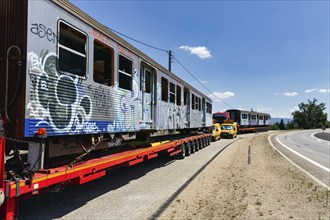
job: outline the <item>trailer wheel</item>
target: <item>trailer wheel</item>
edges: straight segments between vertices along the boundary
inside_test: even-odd
[[[190,142],[191,148],[191,154],[194,154],[195,152],[195,142],[193,141]]]
[[[195,147],[196,151],[199,151],[200,149],[200,145],[199,140],[195,140]]]
[[[178,155],[179,160],[180,159],[184,159],[186,155],[186,148],[185,144],[182,144],[180,147],[181,151]]]
[[[204,148],[208,145],[206,145],[206,140],[204,136],[201,141],[202,141],[203,148]]]
[[[188,142],[184,144],[185,150],[185,156],[190,156],[191,154],[191,147],[189,142]]]

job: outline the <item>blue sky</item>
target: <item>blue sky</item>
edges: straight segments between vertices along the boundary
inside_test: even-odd
[[[319,103],[326,103],[328,116],[330,119],[329,108],[330,85],[329,70],[329,1],[105,1],[70,0],[72,3],[103,24],[121,33],[155,47],[167,50],[172,50],[176,59],[196,77],[192,77],[175,59],[172,65],[172,72],[191,84],[213,99],[213,111],[221,111],[232,108],[246,109],[269,113],[272,117],[291,118],[291,112],[298,109],[298,104],[316,98]],[[164,66],[168,67],[168,57],[167,53],[153,49],[121,36],[126,40]],[[219,98],[214,97],[210,91]]]

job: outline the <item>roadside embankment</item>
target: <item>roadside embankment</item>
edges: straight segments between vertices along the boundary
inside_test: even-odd
[[[292,165],[270,146],[267,138],[270,133],[260,133],[256,135],[241,135],[237,141],[227,148],[187,187],[161,215],[159,219],[330,219],[330,192],[318,185],[312,180]],[[251,161],[248,165],[248,149],[250,145],[250,155]]]

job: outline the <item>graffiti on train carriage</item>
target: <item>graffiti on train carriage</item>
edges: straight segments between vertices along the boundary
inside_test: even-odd
[[[58,72],[56,68],[57,57],[55,53],[46,51],[41,51],[40,56],[33,52],[28,53],[30,83],[30,101],[27,107],[29,111],[30,122],[36,127],[41,127],[46,126],[51,129],[50,133],[57,135],[77,133],[118,132],[136,130],[138,126],[137,121],[138,114],[136,108],[140,104],[141,100],[138,88],[138,82],[139,78],[137,69],[134,69],[132,91],[129,93],[118,88],[118,83],[109,89],[105,89],[100,86],[86,85],[79,77],[68,74]],[[106,121],[97,121],[93,115],[93,111],[106,117]],[[119,103],[118,108],[114,109],[112,103]]]

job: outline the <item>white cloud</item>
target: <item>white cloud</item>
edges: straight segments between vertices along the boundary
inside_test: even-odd
[[[202,59],[211,58],[212,56],[210,52],[207,47],[203,46],[191,47],[187,45],[183,45],[185,46],[180,46],[179,49],[182,49],[189,52],[189,53],[193,55],[197,55],[198,57]]]
[[[218,99],[223,100],[223,99],[227,99],[231,97],[234,97],[235,95],[235,93],[231,92],[223,92],[225,93],[219,92],[214,92],[210,95],[208,96],[213,99],[215,101],[219,101]],[[217,100],[214,96],[215,96],[218,98]]]
[[[276,92],[272,94],[277,95],[281,95],[289,97],[293,97],[298,95],[298,93],[296,92],[286,92],[282,93]]]
[[[296,96],[299,94],[296,92],[284,92],[286,93],[282,93],[282,95],[290,97]]]
[[[204,80],[201,80],[200,83],[205,84],[208,82]]]
[[[308,89],[304,91],[306,92],[304,93],[310,93],[318,90],[316,89]]]
[[[330,93],[330,89],[319,89],[318,92],[323,93]]]
[[[295,106],[289,109],[290,113],[291,113],[300,109],[299,108],[298,106]]]
[[[304,93],[310,93],[316,91],[318,91],[320,93],[330,93],[330,89],[308,89],[304,91],[306,92]]]
[[[257,106],[255,110],[258,112],[265,112],[263,113],[268,112],[272,110],[272,108],[260,106]]]

